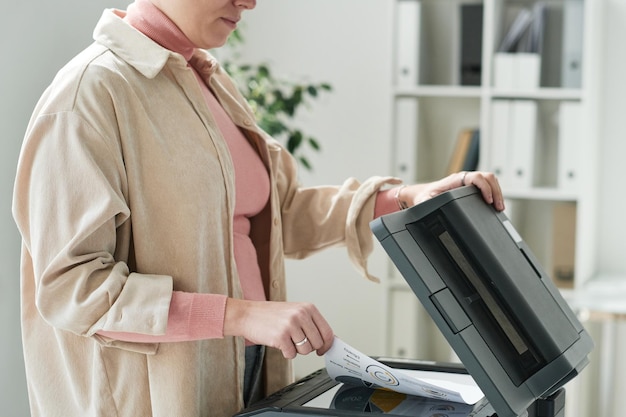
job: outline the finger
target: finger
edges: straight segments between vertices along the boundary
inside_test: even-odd
[[[296,348],[297,353],[302,355],[306,355],[310,353],[314,350],[308,337],[306,335],[299,339],[294,339],[294,345]]]
[[[307,306],[308,315],[301,321],[303,331],[307,338],[308,343],[302,346],[298,347],[297,351],[301,354],[307,354],[315,350],[318,355],[323,355],[330,347],[334,338],[334,334],[329,324],[313,304]],[[295,338],[293,339],[297,341],[299,339]]]
[[[321,348],[317,349],[316,348],[316,353],[318,356],[322,356],[332,347],[333,339],[331,336],[330,338],[328,338],[324,339],[324,343]]]
[[[485,181],[489,190],[489,195],[490,201],[483,191],[483,195],[485,200],[493,204],[496,209],[500,211],[504,210],[504,200],[501,188],[499,182],[497,178],[494,173],[488,172],[480,172],[480,181]]]
[[[289,340],[279,346],[279,348],[286,359],[293,359],[297,356],[298,352],[296,347],[295,345],[291,339],[289,339]]]
[[[467,185],[472,184],[479,188],[484,199],[488,204],[492,204],[496,209],[500,211],[504,209],[504,203],[501,190],[497,179],[493,173],[474,171],[472,172],[468,172],[464,177],[465,182]]]
[[[291,312],[290,324],[287,326],[292,330],[285,333],[286,338],[282,340],[280,348],[286,358],[293,358],[297,354],[308,354],[315,350],[321,349],[325,352],[331,346],[333,335],[332,329],[314,305],[309,303],[298,303],[296,310]]]
[[[491,185],[495,208],[500,211],[503,211],[505,208],[503,193],[498,180],[495,174],[489,173],[491,174],[487,177],[489,180]]]
[[[491,205],[493,202],[493,195],[491,187],[489,183],[482,174],[481,172],[473,171],[474,172],[469,172],[464,176],[464,180],[466,185],[475,185],[480,190],[484,200]]]
[[[301,340],[297,341],[294,340],[293,342],[296,347],[297,348],[304,345],[309,343],[308,338],[304,335]]]
[[[297,354],[304,355],[311,353],[314,349],[309,339],[304,331],[299,331],[301,332],[297,332],[298,336],[290,336],[286,346],[281,349],[285,357],[289,359],[293,359]]]
[[[316,352],[320,356],[325,354],[329,350],[332,345],[334,338],[334,332],[330,326],[323,317],[324,316],[319,315],[314,318],[315,323],[318,330],[318,335],[320,336],[320,340],[313,344],[312,347]]]
[[[298,354],[305,355],[310,353],[314,350],[312,340],[320,340],[319,332],[311,316],[316,309],[312,306],[305,306],[300,312],[293,317],[292,330],[286,340],[286,346],[281,349],[285,357],[291,359]]]

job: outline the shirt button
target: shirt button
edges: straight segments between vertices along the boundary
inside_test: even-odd
[[[272,282],[272,286],[274,289],[278,289],[280,286],[280,284],[278,280],[273,280]]]
[[[277,217],[274,217],[273,222],[273,223],[276,227],[277,225],[278,227],[279,221]]]
[[[243,125],[250,126],[254,123],[249,119],[244,119],[243,123],[245,124]]]

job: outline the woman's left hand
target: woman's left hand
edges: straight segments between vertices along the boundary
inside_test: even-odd
[[[485,201],[493,206],[496,210],[501,211],[505,209],[503,195],[496,176],[492,172],[472,171],[463,171],[449,175],[439,180],[428,183],[409,185],[405,186],[399,190],[398,197],[399,201],[407,207],[413,206],[444,192],[461,186],[470,185],[474,185],[480,190]]]

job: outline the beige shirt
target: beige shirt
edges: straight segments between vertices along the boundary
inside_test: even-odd
[[[165,332],[172,290],[242,297],[233,255],[234,174],[229,151],[204,100],[196,78],[182,56],[162,48],[125,23],[116,11],[106,10],[94,32],[95,42],[63,68],[39,101],[27,130],[16,177],[13,213],[23,238],[22,265],[22,315],[24,352],[32,416],[155,416],[164,417],[229,416],[240,409],[244,362],[244,339],[231,337],[193,342],[150,344],[121,342],[96,335],[98,329],[159,335]],[[234,121],[258,150],[268,170],[271,183],[270,205],[254,221],[251,235],[257,249],[266,292],[269,300],[285,300],[284,256],[300,258],[332,245],[345,245],[352,261],[366,274],[366,258],[373,247],[369,223],[373,216],[376,191],[384,185],[399,182],[391,178],[372,178],[362,183],[350,178],[340,186],[305,188],[298,185],[295,162],[285,149],[256,126],[252,112],[227,75],[209,54],[200,51],[191,61]],[[292,380],[290,365],[277,350],[269,349],[266,361],[267,390],[272,393]]]

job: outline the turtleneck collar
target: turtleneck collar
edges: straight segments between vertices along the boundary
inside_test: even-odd
[[[194,54],[195,46],[178,27],[172,20],[148,0],[136,0],[128,6],[126,16],[123,18],[131,25],[158,44],[167,49],[183,55],[188,62]]]

